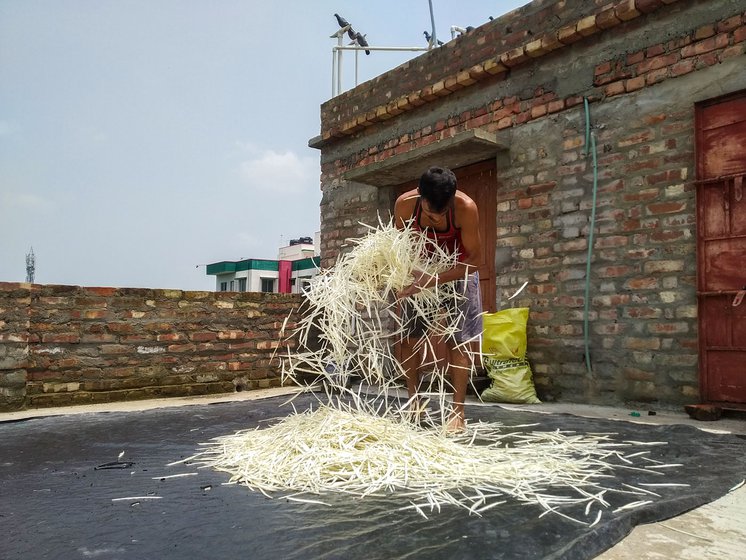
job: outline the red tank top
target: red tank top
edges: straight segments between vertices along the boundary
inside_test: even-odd
[[[468,256],[463,247],[461,236],[461,229],[455,226],[455,211],[453,203],[450,205],[446,216],[447,227],[445,231],[438,231],[430,227],[423,227],[421,223],[422,205],[418,196],[414,210],[412,226],[414,230],[424,232],[427,237],[432,240],[449,253],[458,253],[458,258],[459,262],[463,262]]]

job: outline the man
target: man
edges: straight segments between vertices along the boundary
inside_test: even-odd
[[[426,274],[416,275],[414,282],[399,293],[400,298],[406,298],[437,283],[458,282],[457,289],[466,296],[459,309],[451,309],[451,317],[460,317],[455,341],[451,339],[446,340],[448,355],[448,370],[453,388],[453,406],[454,414],[448,421],[447,430],[458,431],[465,427],[464,403],[471,367],[471,355],[464,349],[455,348],[459,343],[477,339],[481,331],[481,302],[477,269],[481,254],[481,242],[477,204],[469,197],[458,189],[456,177],[451,170],[439,167],[430,167],[420,178],[418,188],[404,193],[397,199],[394,209],[394,216],[397,227],[403,228],[409,223],[413,229],[423,232],[448,252],[458,254],[458,264],[434,278]],[[416,395],[420,380],[419,369],[421,365],[419,339],[427,334],[422,325],[415,323],[401,343],[401,352],[410,400]],[[454,308],[457,304],[452,300],[443,304]],[[419,403],[413,402],[415,410]]]

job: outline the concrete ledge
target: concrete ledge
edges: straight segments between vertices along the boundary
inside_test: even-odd
[[[301,389],[297,387],[276,387],[278,388],[260,389],[230,393],[182,397],[174,397],[142,400],[109,402],[105,403],[28,409],[10,412],[0,413],[0,423],[19,421],[43,417],[78,414],[110,412],[132,412],[163,408],[167,408],[241,401],[249,401],[299,393]]]
[[[493,158],[500,152],[509,149],[507,145],[498,141],[496,134],[480,129],[472,129],[409,151],[389,157],[385,160],[350,170],[343,175],[346,180],[358,182],[381,187],[400,184],[419,177],[429,167],[435,165],[456,168]]]

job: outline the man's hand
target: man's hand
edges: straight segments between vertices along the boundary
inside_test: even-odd
[[[423,289],[427,288],[433,285],[437,282],[437,276],[433,276],[423,271],[414,271],[413,273],[414,279],[412,283],[401,290],[397,295],[397,299],[403,299],[419,293]]]

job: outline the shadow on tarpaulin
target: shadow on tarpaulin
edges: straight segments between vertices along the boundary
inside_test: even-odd
[[[669,442],[664,446],[647,447],[659,461],[683,464],[668,473],[665,480],[691,486],[655,488],[661,496],[645,506],[613,513],[614,503],[593,528],[550,514],[541,517],[540,506],[511,501],[484,512],[484,517],[470,516],[466,510],[446,506],[424,518],[412,510],[399,510],[409,502],[399,495],[360,499],[343,495],[322,496],[330,506],[269,499],[240,485],[225,485],[229,475],[209,469],[165,465],[196,454],[200,443],[244,429],[263,426],[292,412],[289,406],[280,407],[286,398],[269,399],[153,410],[45,417],[0,424],[0,523],[6,536],[0,541],[0,559],[135,559],[182,560],[186,558],[253,559],[428,559],[591,559],[621,540],[635,525],[663,520],[719,498],[746,477],[746,441],[736,436],[710,434],[686,425],[657,426],[553,414],[538,414],[493,407],[467,408],[468,417],[515,426],[532,423],[531,431],[574,431],[580,433],[613,433],[620,440]],[[635,484],[641,474],[622,470],[617,483]],[[305,410],[314,400],[305,394],[294,401],[297,410]],[[186,472],[199,474],[167,479],[161,477]],[[97,468],[118,463],[130,463],[124,468]],[[112,499],[136,496],[144,499],[116,501]],[[616,506],[641,498],[628,496]]]

